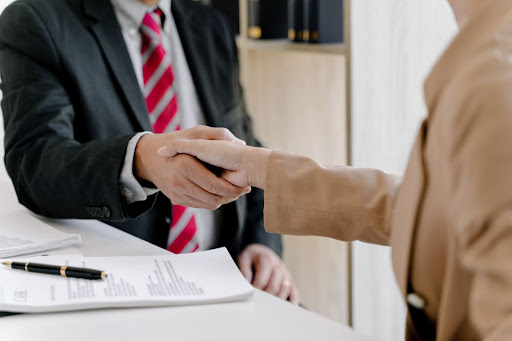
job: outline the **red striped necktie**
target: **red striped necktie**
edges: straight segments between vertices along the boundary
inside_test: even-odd
[[[141,48],[143,69],[144,89],[145,100],[152,126],[155,133],[171,132],[180,129],[180,121],[178,113],[178,105],[177,96],[173,88],[174,75],[170,59],[162,45],[161,26],[164,16],[161,10],[157,8],[153,13],[146,13],[141,26],[142,43]],[[195,252],[198,248],[196,220],[192,209],[177,205],[172,206],[172,219],[168,242],[168,250],[175,253]]]

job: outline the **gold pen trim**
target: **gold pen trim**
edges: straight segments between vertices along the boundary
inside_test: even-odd
[[[107,273],[104,271],[102,271],[101,274],[101,279],[103,280],[107,277]]]
[[[60,275],[64,277],[68,277],[66,275],[66,271],[65,273],[67,266],[61,266],[60,271]]]
[[[25,271],[29,272],[27,271],[29,271],[28,268],[29,262],[26,262],[25,265]]]

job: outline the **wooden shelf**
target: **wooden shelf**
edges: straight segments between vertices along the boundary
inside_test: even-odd
[[[317,44],[297,43],[291,42],[286,39],[272,40],[255,40],[238,37],[237,40],[238,47],[249,50],[267,50],[290,51],[301,51],[319,53],[323,53],[341,55],[346,55],[346,49],[344,43],[332,44]]]

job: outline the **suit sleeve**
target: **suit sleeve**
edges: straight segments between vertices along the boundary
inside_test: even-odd
[[[122,202],[119,186],[119,179],[127,144],[133,135],[119,136],[108,140],[79,143],[75,138],[75,110],[68,94],[71,90],[64,87],[62,81],[65,77],[57,48],[50,32],[39,14],[28,3],[16,2],[6,8],[0,19],[0,69],[3,95],[2,106],[5,129],[5,161],[7,170],[12,180],[20,202],[33,211],[46,216],[64,218],[100,218],[104,220],[121,220],[138,215],[150,207],[152,200],[129,208]]]
[[[265,224],[267,231],[297,235],[313,235],[329,237],[345,241],[358,241],[387,245],[390,233],[393,207],[400,183],[400,178],[377,170],[369,169],[359,169],[346,166],[323,166],[311,159],[303,156],[277,151],[273,151],[270,157],[267,169],[267,180],[265,192]]]

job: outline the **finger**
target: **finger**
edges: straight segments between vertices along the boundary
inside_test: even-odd
[[[162,156],[169,157],[175,156],[177,154],[188,154],[194,156],[203,161],[216,166],[221,166],[224,164],[214,164],[218,161],[219,155],[225,156],[227,151],[229,151],[230,146],[236,146],[245,145],[245,142],[241,143],[240,141],[201,139],[193,139],[175,138],[166,144],[165,144],[156,151]]]
[[[277,296],[280,293],[283,280],[285,276],[284,272],[281,270],[279,266],[275,267],[270,278],[267,286],[265,289],[266,292],[273,295]]]
[[[252,261],[251,254],[248,252],[243,252],[239,255],[238,260],[238,266],[242,274],[247,280],[250,283],[252,283],[253,274],[252,267]]]
[[[184,193],[180,193],[179,195],[174,195],[171,201],[172,204],[179,205],[187,207],[199,208],[211,210],[211,205],[204,202],[195,198]]]
[[[225,204],[230,203],[238,198],[224,198],[215,194],[209,192],[194,183],[188,183],[183,187],[177,190],[182,197],[186,198],[195,199],[194,203],[197,203],[197,208],[204,208],[210,210],[216,210],[221,206]]]
[[[300,297],[298,289],[295,285],[296,284],[292,284],[292,288],[288,297],[288,299],[292,304],[296,304],[296,305],[300,303]]]
[[[249,182],[247,178],[247,173],[240,171],[223,170],[221,176],[219,176],[223,179],[236,186],[243,187],[249,184]],[[250,190],[248,190],[246,194],[250,192]]]
[[[245,141],[237,138],[231,131],[226,128],[210,127],[201,125],[193,128],[188,131],[187,137],[193,139],[218,140],[223,140],[235,142],[242,144],[245,144]]]
[[[169,146],[165,150],[161,148],[160,154],[164,156],[171,156],[179,153],[192,155],[205,162],[224,169],[233,170],[237,170],[238,165],[236,160],[239,149],[244,147],[232,142],[222,141],[192,140],[178,139],[174,139],[171,151]]]
[[[236,200],[240,196],[245,194],[251,187],[238,187],[223,179],[218,177],[207,169],[204,165],[199,162],[194,162],[189,165],[190,168],[187,172],[188,179],[208,192],[226,199]]]
[[[173,148],[168,148],[168,146],[161,146],[157,151],[159,155],[166,157],[172,157],[176,155],[177,153],[175,149]]]
[[[254,262],[253,267],[254,265],[254,278],[252,282],[252,284],[255,288],[263,290],[263,289],[267,287],[270,280],[273,268],[272,266],[268,265],[268,263],[266,262]]]
[[[178,173],[178,175],[169,186],[171,188],[163,188],[163,192],[174,202],[181,205],[207,209],[212,210],[216,209],[226,203],[236,200],[236,198],[224,198],[218,195],[209,192],[195,183],[190,179],[188,178],[186,174]],[[182,203],[175,202],[180,199],[184,202]]]
[[[285,300],[289,297],[292,290],[293,283],[288,279],[284,279],[286,280],[281,281],[280,290],[278,294],[276,295],[280,298]]]

